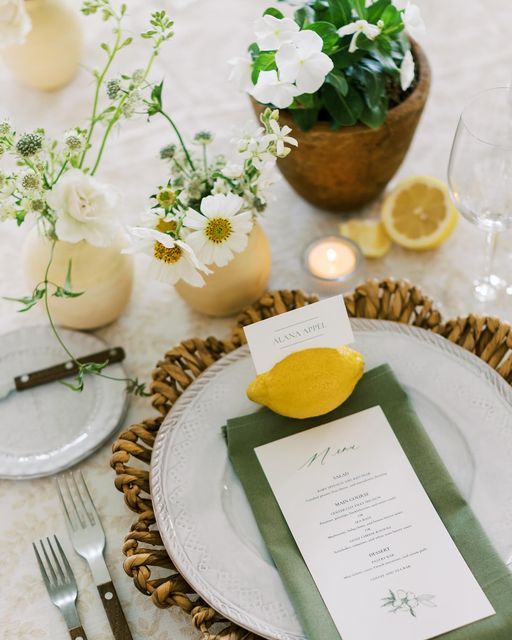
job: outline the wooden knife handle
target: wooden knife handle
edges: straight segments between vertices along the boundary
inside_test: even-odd
[[[87,637],[84,630],[82,626],[79,626],[79,627],[72,629],[69,630],[69,633],[72,640],[87,640]]]
[[[78,366],[72,360],[51,367],[16,377],[14,381],[15,385],[17,391],[23,391],[55,381],[61,380],[78,374]],[[115,347],[87,356],[78,358],[80,362],[101,364],[107,361],[111,364],[117,363],[123,361],[125,357],[125,351],[120,347]]]
[[[106,613],[114,636],[115,640],[133,640],[132,635],[129,628],[118,597],[112,582],[111,581],[97,587]]]

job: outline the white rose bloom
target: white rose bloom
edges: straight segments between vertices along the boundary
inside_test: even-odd
[[[19,45],[24,43],[31,28],[31,20],[26,10],[24,0],[0,0],[0,48],[7,47],[13,45]]]
[[[411,86],[415,76],[415,63],[410,49],[405,55],[402,62],[400,70],[400,77],[401,87],[404,92]]]
[[[265,15],[256,20],[254,26],[255,32],[257,39],[257,43],[261,51],[273,51],[278,49],[283,44],[291,41],[293,36],[300,30],[299,25],[293,20],[289,18],[277,18],[271,15]]]
[[[271,104],[280,109],[290,107],[295,97],[301,93],[294,84],[287,82],[283,82],[279,79],[276,70],[269,71],[261,71],[259,75],[257,83],[252,90],[252,94],[255,99],[261,103],[266,104]]]
[[[47,202],[54,211],[57,217],[56,226],[57,237],[61,240],[74,243],[84,240],[95,246],[108,246],[118,231],[118,225],[114,215],[118,200],[117,194],[110,188],[100,183],[94,178],[77,169],[73,169],[66,173],[47,195]]]

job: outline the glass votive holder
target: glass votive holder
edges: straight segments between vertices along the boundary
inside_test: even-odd
[[[353,241],[345,237],[332,235],[318,238],[309,243],[304,250],[302,258],[302,264],[308,276],[308,286],[313,287],[313,291],[326,296],[338,294],[344,287],[352,282],[362,269],[364,258],[360,247]]]

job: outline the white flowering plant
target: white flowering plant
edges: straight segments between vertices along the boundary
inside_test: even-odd
[[[256,40],[249,46],[247,55],[231,60],[232,70],[231,77],[260,103],[290,110],[295,121],[302,130],[307,131],[319,121],[330,121],[333,130],[361,122],[371,128],[382,126],[389,109],[403,101],[414,88],[418,76],[408,34],[417,35],[424,27],[419,8],[408,0],[307,0],[295,10],[293,18],[287,17],[277,8],[269,8],[254,24]]]
[[[151,259],[150,268],[157,279],[172,284],[181,280],[197,287],[204,286],[204,276],[211,272],[209,266],[223,267],[247,247],[249,234],[257,217],[265,211],[268,200],[268,191],[275,181],[274,174],[276,159],[286,157],[297,143],[290,135],[291,128],[279,125],[279,111],[268,108],[261,115],[261,128],[245,133],[236,141],[236,152],[230,161],[223,155],[209,156],[208,150],[213,141],[213,135],[206,131],[198,132],[193,139],[196,152],[190,151],[175,124],[162,107],[162,84],[153,90],[152,100],[148,105],[148,115],[163,114],[171,124],[180,143],[166,146],[160,152],[161,158],[169,163],[170,175],[166,185],[160,186],[152,198],[153,206],[144,217],[141,225],[130,229],[133,242],[129,251],[146,253]]]
[[[173,36],[173,23],[164,11],[156,11],[151,14],[148,28],[139,35],[149,43],[148,59],[144,67],[128,74],[109,77],[111,67],[120,52],[132,44],[133,36],[123,27],[128,5],[115,6],[111,0],[86,0],[81,7],[84,15],[100,14],[104,21],[112,24],[112,42],[100,44],[105,56],[102,68],[93,70],[94,92],[90,119],[85,125],[75,127],[64,133],[61,139],[53,139],[41,128],[20,134],[8,120],[0,121],[0,159],[12,158],[9,171],[0,170],[0,221],[15,220],[19,226],[29,219],[35,219],[40,231],[50,242],[50,256],[45,275],[29,296],[12,299],[22,304],[21,312],[27,311],[41,301],[44,305],[53,331],[66,353],[79,366],[76,384],[67,385],[76,390],[83,389],[85,374],[106,375],[101,373],[107,364],[80,363],[62,341],[51,315],[49,297],[74,298],[84,293],[72,290],[72,264],[70,262],[65,283],[50,282],[49,275],[57,241],[76,243],[85,241],[95,246],[108,246],[119,233],[120,223],[116,216],[117,194],[112,187],[99,181],[96,175],[115,126],[139,113],[145,115],[144,100],[150,96],[153,88],[148,79],[152,66],[163,44]],[[127,382],[129,390],[138,394],[144,393],[143,385],[132,379]]]

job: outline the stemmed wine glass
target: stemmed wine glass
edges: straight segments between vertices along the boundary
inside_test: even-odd
[[[474,282],[474,295],[481,302],[493,301],[506,283],[494,273],[494,259],[497,237],[500,232],[512,227],[512,87],[499,87],[482,92],[473,99],[462,113],[454,139],[449,163],[448,178],[451,195],[456,206],[465,218],[487,232],[484,256],[484,274]]]

